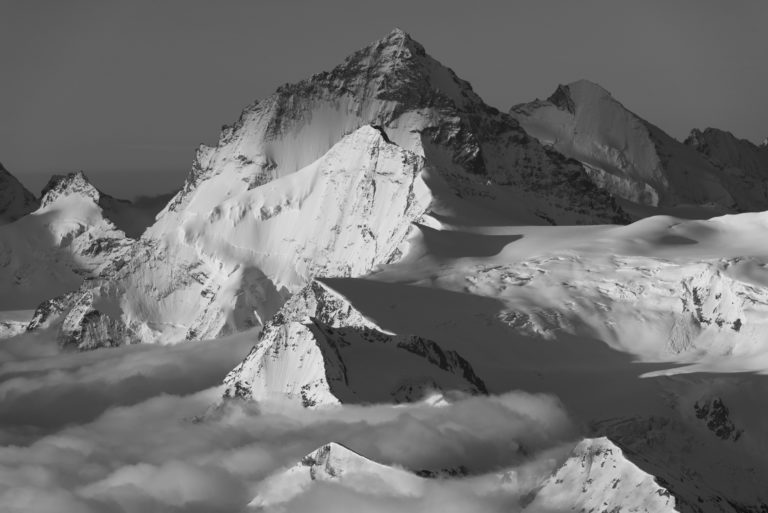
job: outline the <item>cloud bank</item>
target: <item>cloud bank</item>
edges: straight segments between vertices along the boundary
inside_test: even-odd
[[[103,513],[122,512],[238,512],[253,498],[256,483],[274,472],[295,462],[324,443],[338,442],[373,460],[414,470],[466,469],[472,477],[430,481],[422,496],[406,498],[361,494],[334,484],[317,484],[281,508],[286,511],[338,511],[360,509],[368,511],[513,511],[521,496],[552,470],[576,436],[576,429],[555,397],[514,392],[496,397],[468,397],[441,408],[422,403],[405,406],[346,406],[320,410],[305,410],[274,403],[260,405],[233,401],[214,409],[222,391],[215,385],[253,344],[247,335],[226,340],[169,347],[140,347],[82,353],[59,353],[41,342],[27,340],[28,348],[3,346],[5,362],[0,367],[0,504],[9,512]],[[513,469],[501,480],[499,469]]]

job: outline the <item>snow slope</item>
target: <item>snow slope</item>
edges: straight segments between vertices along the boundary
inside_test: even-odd
[[[6,224],[20,218],[36,209],[39,205],[37,199],[0,163],[0,225]]]
[[[444,350],[435,342],[416,336],[399,336],[385,332],[365,318],[344,299],[320,282],[315,281],[293,296],[266,326],[258,342],[246,359],[225,378],[225,396],[262,400],[287,398],[309,407],[341,403],[378,403],[415,401],[437,392],[444,394],[455,391],[474,394],[487,392],[484,383],[477,377],[469,364],[458,353]]]
[[[658,490],[666,488],[675,500],[653,494],[681,511],[758,511],[766,502],[762,477],[768,473],[766,428],[768,417],[759,405],[768,389],[768,348],[764,339],[768,257],[764,243],[768,222],[765,212],[724,216],[705,221],[687,221],[669,217],[649,218],[629,226],[555,227],[461,226],[422,227],[409,238],[409,251],[397,262],[362,278],[321,279],[357,316],[338,325],[371,325],[380,333],[413,334],[437,343],[442,351],[458,353],[491,394],[520,389],[557,395],[574,418],[588,426],[589,437],[608,436],[640,471],[630,473],[650,486],[646,474],[657,477]],[[236,376],[243,376],[242,389],[268,390],[278,382],[260,381],[260,373],[279,360],[281,375],[305,375],[298,358],[269,357],[270,352],[258,346],[226,381],[231,395],[238,395]],[[627,496],[648,508],[653,507],[608,478],[586,475],[597,497],[620,502]],[[300,332],[288,330],[281,340],[289,346],[301,338]],[[602,449],[587,457],[602,462]],[[348,360],[345,371],[354,373],[354,360]],[[396,363],[385,363],[383,370],[398,369]]]
[[[107,323],[117,327],[110,340],[172,342],[208,337],[265,323],[289,295],[304,286],[313,275],[360,275],[388,259],[412,222],[425,211],[429,202],[437,214],[456,215],[466,208],[499,213],[512,222],[543,223],[621,222],[628,218],[609,195],[593,186],[580,166],[528,137],[512,118],[485,105],[468,84],[426,54],[422,46],[397,29],[384,38],[350,56],[342,65],[297,84],[282,86],[274,95],[247,108],[235,124],[223,131],[217,147],[200,147],[187,182],[137,244],[125,269],[92,286],[59,307],[64,312],[78,304],[67,324],[81,326],[82,315],[109,316]],[[78,345],[89,348],[99,343],[81,340]],[[292,238],[296,224],[305,227]],[[343,188],[352,175],[354,186]]]
[[[581,440],[566,461],[542,485],[536,492],[532,500],[523,510],[532,512],[545,511],[597,511],[651,513],[676,512],[675,500],[671,493],[656,482],[653,477],[640,469],[625,456],[620,448],[606,437]]]
[[[82,173],[74,173],[69,175],[53,177],[44,190],[38,209],[12,223],[0,227],[0,282],[4,291],[0,298],[0,310],[15,310],[35,307],[44,299],[77,289],[86,278],[98,276],[108,268],[118,267],[132,242],[104,216],[99,204],[99,192],[90,184]]]
[[[688,145],[677,141],[655,126],[632,113],[600,86],[584,79],[567,85],[560,85],[552,96],[543,102],[539,100],[513,107],[510,112],[530,134],[566,155],[582,162],[595,183],[620,197],[640,205],[658,207],[679,207],[686,204],[710,207],[710,213],[761,210],[768,207],[768,196],[762,186],[754,189],[755,177],[729,171]],[[640,216],[645,210],[628,207]]]
[[[301,170],[234,195],[232,176],[216,176],[207,181],[207,193],[190,195],[184,215],[163,214],[133,248],[128,264],[101,280],[88,284],[59,309],[64,315],[60,336],[82,348],[97,346],[105,341],[80,337],[90,332],[83,327],[91,323],[105,327],[97,332],[114,343],[141,341],[171,343],[186,339],[211,338],[229,332],[263,325],[279,308],[290,294],[300,289],[316,274],[342,276],[361,275],[394,256],[412,221],[422,215],[430,203],[430,193],[420,177],[425,164],[423,159],[387,141],[380,131],[367,125],[346,137],[323,156]]]
[[[307,490],[315,481],[336,483],[344,487],[374,495],[382,494],[400,496],[413,496],[419,494],[424,485],[425,479],[403,469],[380,464],[362,456],[337,443],[329,443],[308,454],[297,464],[266,478],[257,485],[257,494],[247,507],[254,510],[270,508],[289,501]]]

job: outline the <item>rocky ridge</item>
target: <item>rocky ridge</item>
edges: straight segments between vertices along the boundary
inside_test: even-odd
[[[444,350],[436,342],[416,336],[387,333],[367,319],[347,301],[319,281],[314,281],[290,299],[265,327],[250,355],[225,378],[225,397],[261,400],[286,398],[308,407],[342,403],[410,402],[420,400],[433,393],[445,395],[457,392],[472,394],[488,393],[485,385],[466,360],[454,351]]]

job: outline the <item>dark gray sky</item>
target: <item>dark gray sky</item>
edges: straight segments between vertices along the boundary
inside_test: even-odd
[[[221,125],[232,122],[247,103],[270,94],[277,86],[335,66],[349,53],[399,26],[427,47],[427,51],[469,81],[488,103],[504,110],[516,103],[547,97],[557,85],[585,77],[601,84],[629,108],[681,139],[694,127],[716,126],[757,142],[768,136],[768,5],[767,1],[659,0],[631,1],[612,0],[432,1],[418,0],[355,1],[135,0],[0,0],[0,161],[37,192],[50,173],[83,169],[105,191],[121,196],[170,190],[186,174],[198,142],[215,142]]]

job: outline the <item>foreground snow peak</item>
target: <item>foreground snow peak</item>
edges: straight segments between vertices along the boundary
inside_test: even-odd
[[[227,376],[225,396],[260,400],[286,398],[308,407],[342,403],[410,402],[420,400],[435,392],[487,393],[486,387],[467,361],[454,351],[446,351],[435,342],[416,336],[401,336],[386,332],[367,319],[348,302],[321,282],[314,281],[286,303],[264,329],[257,344],[245,360]]]
[[[247,507],[256,510],[273,507],[281,503],[288,502],[303,492],[315,481],[338,483],[345,487],[374,495],[379,494],[394,496],[417,496],[424,486],[425,479],[405,470],[377,463],[337,443],[329,443],[308,454],[293,466],[266,478],[257,487],[257,494]]]

